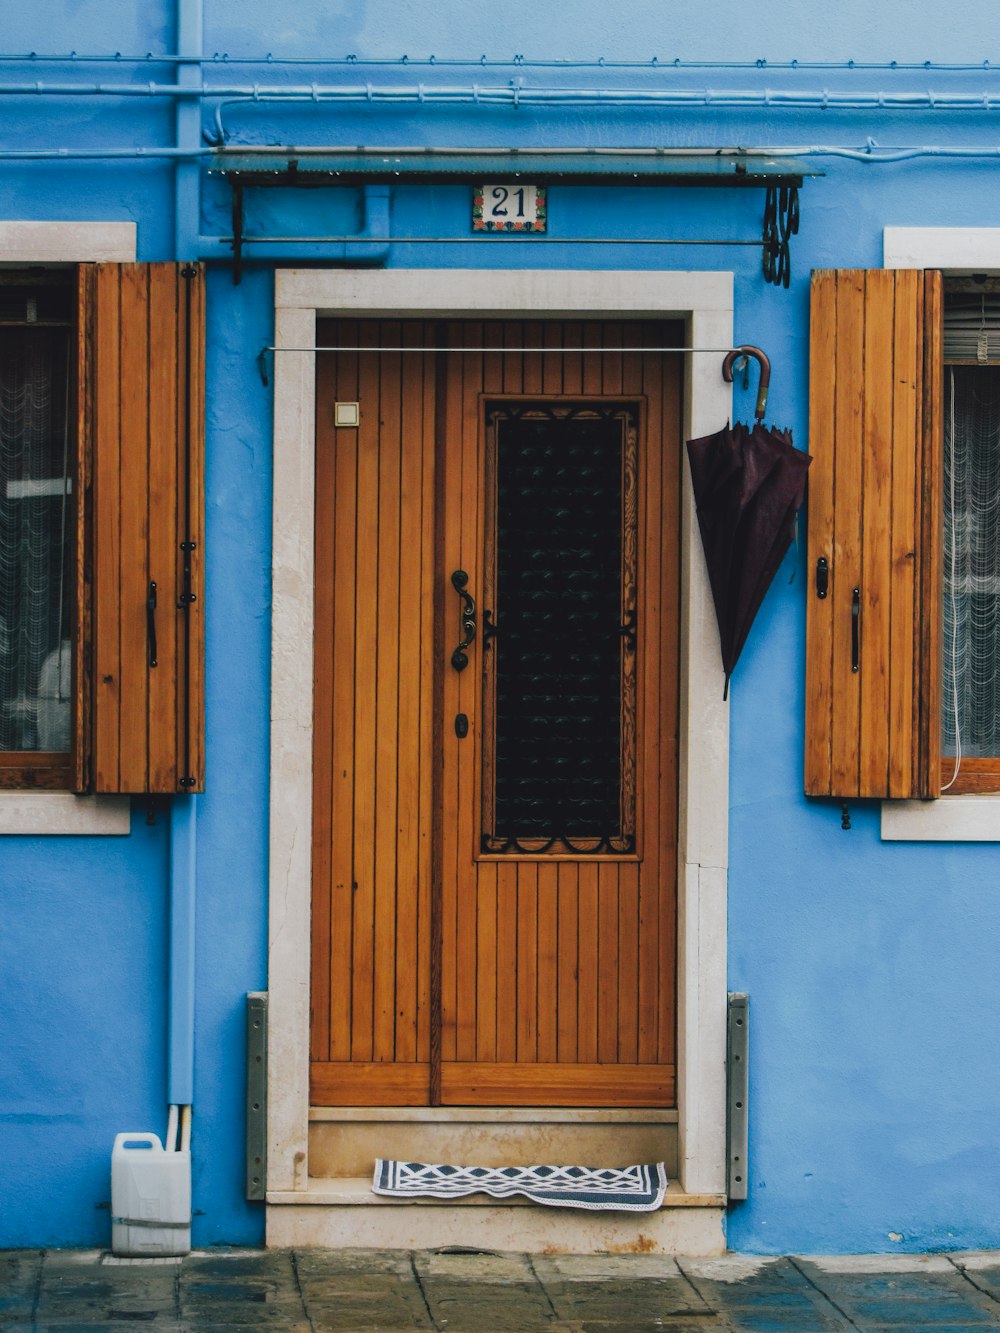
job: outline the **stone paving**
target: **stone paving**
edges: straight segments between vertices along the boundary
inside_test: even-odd
[[[713,1260],[651,1256],[538,1256],[440,1251],[207,1251],[180,1260],[116,1260],[98,1251],[0,1251],[0,1333],[42,1330],[83,1333],[143,1326],[157,1333],[287,1330],[297,1333],[368,1333],[415,1330],[440,1333],[737,1333],[830,1333],[834,1330],[887,1333],[893,1330],[927,1330],[931,1333],[975,1333],[1000,1328],[1000,1253],[766,1259],[732,1255]]]

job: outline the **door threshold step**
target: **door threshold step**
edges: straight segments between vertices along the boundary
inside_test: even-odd
[[[496,1200],[482,1194],[461,1199],[397,1199],[373,1194],[371,1177],[311,1177],[303,1190],[273,1191],[267,1195],[267,1242],[269,1247],[424,1249],[458,1246],[497,1251],[555,1254],[654,1253],[709,1256],[725,1252],[725,1199],[721,1193],[688,1194],[676,1183],[669,1186],[662,1208],[650,1213],[607,1212],[541,1205],[519,1198]]]
[[[520,1106],[493,1107],[467,1106],[444,1107],[410,1106],[397,1107],[369,1106],[346,1107],[312,1105],[309,1109],[310,1123],[349,1122],[412,1122],[423,1125],[462,1123],[479,1124],[565,1124],[574,1126],[596,1124],[677,1124],[680,1115],[676,1108],[587,1108]]]
[[[305,1189],[268,1191],[266,1201],[271,1205],[353,1207],[425,1207],[440,1208],[463,1207],[514,1207],[543,1208],[549,1213],[566,1211],[549,1205],[536,1204],[522,1197],[498,1200],[484,1194],[454,1199],[417,1198],[409,1199],[394,1198],[377,1195],[372,1191],[372,1177],[331,1177],[327,1178],[310,1178]],[[718,1208],[726,1206],[726,1195],[719,1193],[686,1193],[678,1182],[670,1182],[664,1198],[662,1208]]]

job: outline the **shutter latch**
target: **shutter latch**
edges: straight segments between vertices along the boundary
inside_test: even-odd
[[[829,566],[826,556],[821,556],[817,561],[815,577],[816,591],[817,598],[821,600],[826,598],[828,593],[829,575]]]

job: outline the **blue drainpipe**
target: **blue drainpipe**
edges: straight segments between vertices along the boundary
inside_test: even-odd
[[[200,184],[201,164],[197,158],[178,161],[175,167],[175,211],[174,244],[176,260],[192,262],[196,259],[200,214]],[[179,55],[201,57],[203,53],[203,13],[202,0],[177,0],[177,46]],[[201,133],[201,103],[198,97],[182,96],[175,100],[175,127],[177,148],[192,152],[203,148]],[[201,62],[179,64],[176,76],[177,85],[199,89],[203,83]]]
[[[169,948],[167,1097],[173,1125],[179,1107],[182,1140],[189,1138],[194,1072],[196,848],[196,797],[189,795],[175,795],[170,802],[168,826],[169,860]],[[175,169],[175,257],[180,260],[194,260],[197,250],[200,208],[200,162],[196,160],[179,161]],[[177,54],[200,58],[203,54],[203,0],[177,0],[176,20]],[[176,102],[176,131],[178,147],[189,151],[201,148],[201,112],[199,99],[183,97]],[[177,83],[199,88],[202,78],[201,63],[182,63],[177,70]]]
[[[169,942],[168,1069],[168,1104],[188,1108],[193,1102],[195,995],[195,933],[197,860],[196,856],[197,798],[192,795],[176,795],[171,801],[168,826],[170,891],[169,896]]]

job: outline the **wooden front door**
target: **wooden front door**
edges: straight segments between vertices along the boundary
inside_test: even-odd
[[[674,1105],[680,429],[680,359],[650,349],[677,344],[679,329],[660,324],[336,322],[319,325],[319,345],[345,349],[318,355],[311,1068],[313,1105],[438,1105],[667,1106]],[[359,425],[336,425],[341,420],[358,404]]]

